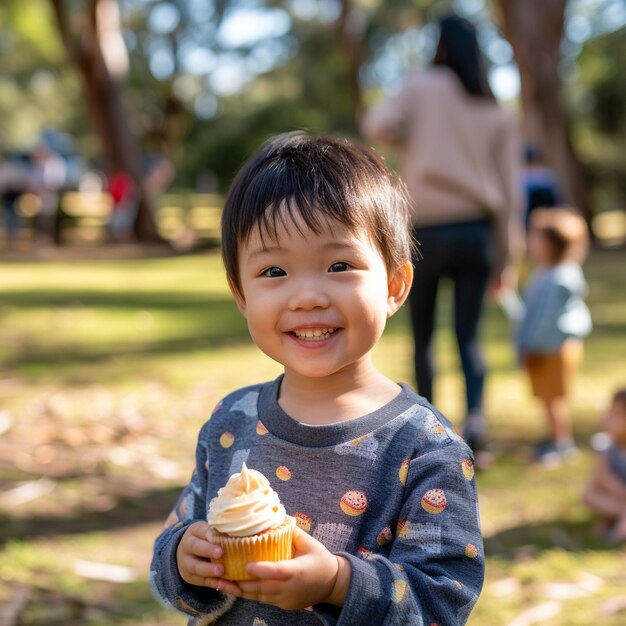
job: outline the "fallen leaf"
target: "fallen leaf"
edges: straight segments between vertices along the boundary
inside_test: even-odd
[[[561,611],[562,607],[561,603],[553,601],[549,601],[535,606],[523,612],[512,621],[507,624],[507,626],[531,626],[540,623],[558,615]]]
[[[10,489],[0,495],[0,504],[10,507],[16,507],[32,501],[40,497],[47,495],[53,491],[57,485],[57,482],[46,477],[24,483]]]
[[[80,560],[75,563],[74,569],[75,573],[84,578],[103,581],[119,583],[129,583],[137,580],[137,575],[134,569],[126,566],[94,562]]]

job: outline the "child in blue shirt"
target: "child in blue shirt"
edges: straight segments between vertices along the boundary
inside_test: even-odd
[[[557,207],[546,209],[537,209],[531,213],[528,240],[528,252],[536,268],[525,288],[524,305],[516,339],[519,358],[529,377],[534,395],[542,402],[548,426],[548,440],[537,448],[537,460],[549,465],[557,464],[576,452],[567,405],[567,397],[573,376],[582,358],[583,340],[591,331],[591,317],[584,300],[587,293],[587,286],[581,266],[586,254],[588,242],[588,230],[584,219],[569,208]]]
[[[193,626],[209,624],[264,625],[465,624],[483,584],[484,566],[472,453],[441,413],[403,384],[396,384],[374,366],[371,355],[388,319],[404,304],[412,279],[408,201],[402,184],[371,150],[336,139],[291,132],[269,140],[238,174],[226,200],[222,220],[222,251],[229,285],[256,345],[285,368],[275,381],[249,386],[225,396],[199,433],[195,470],[156,541],[151,569],[152,590],[165,604],[188,615]],[[231,474],[240,471],[243,463],[266,474],[289,515],[297,519],[292,560],[247,564],[256,580],[235,582],[222,578],[223,567],[210,559],[219,558],[221,549],[207,540],[207,507]]]

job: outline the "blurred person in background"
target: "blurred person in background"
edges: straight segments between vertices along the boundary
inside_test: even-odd
[[[138,208],[139,196],[139,191],[132,177],[125,171],[119,170],[112,173],[108,179],[107,190],[111,196],[113,201],[113,207],[109,225],[109,231],[111,239],[116,242],[126,242],[134,240],[133,226]]]
[[[454,327],[465,381],[466,401],[463,434],[476,453],[477,466],[488,465],[489,455],[484,452],[486,425],[483,410],[483,394],[486,369],[478,339],[479,323],[488,286],[496,293],[506,284],[514,282],[513,256],[522,252],[523,232],[520,186],[521,154],[516,120],[497,103],[490,89],[473,24],[452,14],[441,21],[440,38],[433,63],[429,68],[411,75],[397,93],[364,116],[360,129],[367,138],[396,145],[401,149],[401,172],[413,200],[413,237],[419,245],[421,259],[416,258],[415,278],[409,299],[414,345],[415,372],[418,392],[433,402],[433,341],[438,286],[442,278],[452,279],[454,294]]]
[[[528,228],[530,216],[533,210],[540,208],[546,208],[556,206],[563,203],[564,199],[558,174],[544,162],[540,150],[534,146],[528,145],[524,152],[525,166],[522,171],[521,177],[522,191],[525,198],[524,219],[526,228]]]
[[[535,453],[536,459],[546,465],[555,466],[572,457],[576,452],[567,402],[574,375],[582,360],[584,338],[590,333],[592,325],[590,312],[584,301],[588,290],[581,264],[586,256],[588,245],[588,229],[583,217],[566,206],[536,210],[531,213],[528,240],[529,258],[536,268],[525,287],[523,308],[516,338],[519,359],[528,375],[534,396],[542,403],[548,431],[547,441],[537,446]]]
[[[597,529],[609,543],[626,542],[626,387],[618,390],[614,395],[603,422],[603,432],[594,436],[592,443],[597,453],[592,477],[583,495],[584,503],[601,519]]]
[[[7,154],[6,155],[0,154],[0,196],[2,205],[5,235],[5,239],[8,246],[12,245],[16,238],[19,225],[19,220],[17,210],[17,202],[21,194],[27,190],[28,173],[25,165],[21,159],[15,156]]]
[[[36,222],[38,244],[58,244],[60,237],[58,219],[60,192],[65,185],[68,177],[68,169],[65,159],[51,148],[45,141],[41,141],[32,152],[29,185],[31,191],[36,194],[40,202],[40,206]]]

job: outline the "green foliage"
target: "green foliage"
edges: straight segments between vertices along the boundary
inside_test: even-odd
[[[11,38],[15,44],[23,45],[22,52],[27,52],[26,57],[22,54],[10,55],[5,59],[12,63],[13,67],[30,69],[30,65],[34,59],[43,64],[57,64],[63,61],[64,52],[55,28],[49,0],[32,0],[28,2],[22,2],[18,0],[5,0],[0,7],[0,28],[6,32],[9,28],[15,37]]]
[[[345,60],[336,47],[334,29],[326,25],[308,25],[298,24],[294,32],[299,42],[298,53],[282,66],[256,79],[246,91],[246,99],[239,95],[223,97],[221,113],[214,119],[206,121],[191,119],[185,141],[185,151],[180,166],[179,182],[186,186],[194,185],[198,174],[207,169],[216,174],[222,191],[226,189],[234,173],[245,159],[253,153],[262,141],[273,134],[294,130],[355,135],[356,130],[345,82]]]
[[[80,138],[85,137],[86,127],[80,84],[75,74],[65,61],[65,54],[56,29],[48,0],[34,0],[27,2],[8,0],[0,5],[0,145],[6,148],[21,150],[30,147],[36,142],[42,129],[51,128],[68,132]]]
[[[572,113],[577,147],[591,174],[594,192],[595,210],[623,208],[626,204],[626,119],[626,83],[623,79],[623,68],[626,63],[626,26],[620,30],[596,39],[586,44],[579,58],[579,79],[572,95],[573,104]]]

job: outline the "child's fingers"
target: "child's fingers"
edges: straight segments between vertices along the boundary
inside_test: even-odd
[[[194,556],[206,559],[217,559],[221,557],[223,553],[223,551],[221,547],[206,541],[206,539],[201,539],[193,536],[189,538],[188,551],[194,555]]]
[[[293,541],[294,552],[293,559],[274,562],[257,562],[248,564],[247,569],[249,573],[261,579],[286,580],[293,576],[296,565],[296,559],[315,552],[321,544],[305,532],[296,527],[294,530]]]
[[[304,531],[297,527],[294,530],[293,538],[292,542],[295,550],[294,556],[315,551],[316,548],[321,545],[319,542]]]
[[[222,548],[207,541],[206,534],[209,525],[204,522],[198,522],[189,526],[181,541],[182,547],[185,552],[192,554],[197,557],[208,559],[215,558],[220,558],[222,555]]]
[[[206,587],[239,596],[242,594],[241,588],[235,583],[221,578],[224,572],[224,568],[222,564],[215,563],[188,555],[179,565],[180,574],[186,582],[193,585]]]
[[[185,578],[186,582],[195,586],[200,586],[230,594],[236,596],[242,596],[242,589],[235,583],[219,577],[205,577],[196,575],[194,576],[189,576]]]
[[[247,571],[254,576],[260,579],[285,580],[289,579],[293,574],[290,561],[266,562],[258,562],[248,563],[246,567]]]
[[[224,568],[222,564],[214,563],[204,559],[196,558],[192,556],[188,556],[181,565],[185,570],[188,576],[199,579],[218,579],[224,574]]]
[[[242,590],[238,584],[235,582],[220,578],[216,582],[216,589],[225,593],[236,596],[242,596]]]
[[[222,551],[221,547],[209,543],[192,535],[183,539],[179,545],[178,554],[185,554],[190,555],[196,558],[209,560],[212,559],[219,559],[222,555]]]

